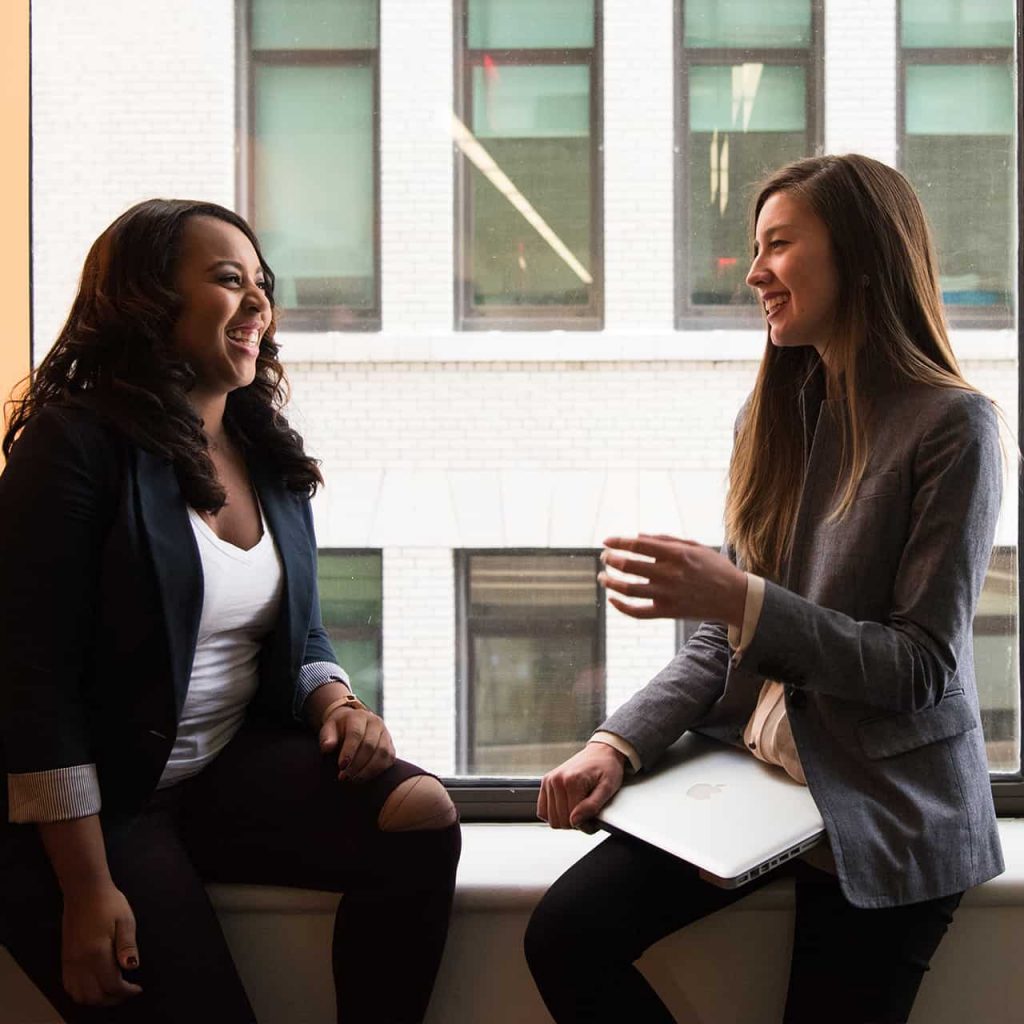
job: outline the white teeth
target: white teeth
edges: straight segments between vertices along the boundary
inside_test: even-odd
[[[770,315],[787,302],[789,298],[788,295],[774,297],[764,302],[764,308],[766,315]]]
[[[235,341],[253,348],[257,348],[259,344],[260,334],[258,330],[250,329],[233,329],[226,332],[228,337]]]

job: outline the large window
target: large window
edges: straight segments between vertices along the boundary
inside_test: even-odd
[[[597,552],[519,551],[482,552],[456,551],[456,576],[459,589],[459,613],[460,772],[476,775],[538,776],[578,750],[604,718],[604,600],[595,578],[599,567]]]
[[[382,707],[382,557],[380,551],[339,550],[323,549],[318,552],[319,593],[323,620],[341,665],[348,673],[354,692],[367,706],[380,714]]]
[[[601,322],[601,284],[599,18],[600,0],[465,0],[457,5],[455,142],[457,149],[456,320],[459,328],[598,328]]]
[[[1013,0],[900,0],[901,79],[901,166],[921,195],[936,236],[944,300],[953,323],[1012,325],[1016,206],[1013,57],[1014,21]]]
[[[240,22],[243,48],[249,51],[239,102],[247,123],[242,135],[249,157],[241,166],[240,192],[277,278],[276,298],[283,311],[282,326],[288,329],[371,329],[380,326],[378,227],[378,0],[319,0],[297,4],[284,0],[247,0]]]
[[[678,0],[677,170],[677,321],[679,326],[715,326],[727,321],[756,323],[754,298],[744,282],[750,259],[749,203],[751,187],[768,172],[789,161],[813,154],[822,145],[822,16],[820,0]]]

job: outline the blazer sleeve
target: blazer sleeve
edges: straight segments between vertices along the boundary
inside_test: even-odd
[[[914,712],[937,704],[958,673],[960,656],[970,655],[972,620],[989,561],[1001,499],[1002,467],[997,420],[990,401],[974,393],[959,393],[921,438],[915,452],[909,529],[892,586],[891,611],[885,621],[858,621],[846,614],[816,604],[768,581],[761,616],[744,657],[744,668],[791,685],[896,712]]]
[[[100,811],[100,794],[91,746],[82,673],[92,640],[101,548],[109,519],[116,469],[109,439],[86,416],[48,406],[29,422],[14,446],[0,482],[0,668],[0,736],[8,778],[9,819],[14,822],[39,822],[71,819]]]
[[[326,683],[336,681],[351,689],[349,677],[337,662],[337,658],[327,632],[323,624],[319,595],[318,577],[316,572],[317,546],[310,504],[306,501],[303,508],[303,519],[312,551],[313,562],[312,589],[312,603],[309,626],[307,631],[300,670],[296,682],[293,709],[296,718],[302,718],[302,711],[306,700],[313,691]]]
[[[705,717],[710,708],[722,695],[729,666],[730,651],[725,625],[707,622],[702,624],[665,668],[599,726],[599,730],[613,733],[628,741],[636,751],[641,767],[648,768],[684,732]]]

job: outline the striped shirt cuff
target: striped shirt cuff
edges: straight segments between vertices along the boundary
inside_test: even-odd
[[[46,771],[8,774],[9,822],[14,823],[45,823],[76,819],[99,813],[102,806],[96,764],[87,764]]]
[[[329,682],[342,682],[351,692],[351,685],[347,673],[337,664],[324,661],[317,661],[303,665],[299,673],[293,706],[293,713],[296,719],[303,720],[302,710],[305,702],[312,692]]]

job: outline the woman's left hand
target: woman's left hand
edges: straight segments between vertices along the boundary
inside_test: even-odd
[[[628,597],[646,599],[650,604],[639,605],[627,603],[610,594],[609,601],[618,610],[634,618],[709,619],[740,627],[743,620],[747,583],[746,574],[721,554],[699,543],[666,535],[641,534],[632,538],[608,537],[601,558],[606,565],[641,580],[630,582],[601,571],[597,580],[608,590]]]
[[[368,781],[390,767],[395,762],[395,748],[389,732],[382,719],[369,710],[350,707],[338,707],[323,723],[319,732],[319,743],[321,751],[325,753],[337,749],[338,755],[339,781]]]

